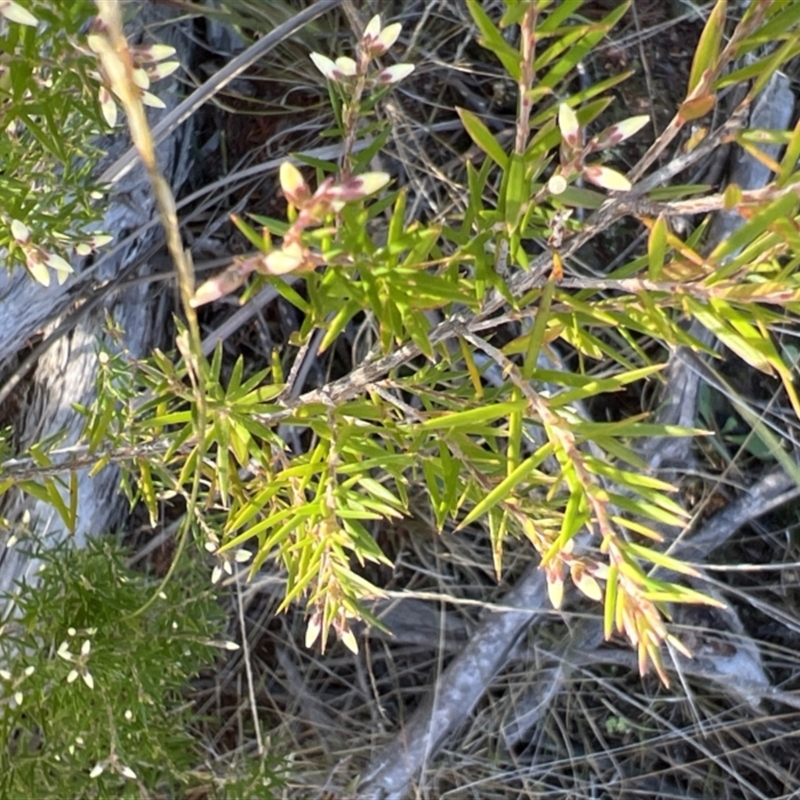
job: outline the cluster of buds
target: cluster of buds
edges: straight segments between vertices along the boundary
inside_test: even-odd
[[[301,236],[304,230],[313,225],[320,225],[328,216],[341,210],[346,203],[360,200],[378,191],[388,184],[390,176],[383,172],[371,172],[348,177],[338,182],[332,177],[326,178],[313,194],[297,168],[288,161],[281,165],[279,177],[282,190],[289,204],[298,212],[295,220],[285,235],[280,255],[272,253],[265,257],[268,274],[281,274],[285,272],[312,269],[322,262],[302,245]]]
[[[573,555],[574,541],[569,539],[560,552],[556,553],[543,564],[547,582],[548,596],[554,608],[559,609],[563,601],[565,574],[568,569],[572,582],[584,595],[593,600],[598,601],[602,600],[603,592],[599,581],[608,579],[608,565],[587,557]]]
[[[74,269],[63,257],[55,253],[49,252],[40,246],[33,243],[31,231],[21,220],[11,219],[9,227],[15,244],[21,249],[24,254],[27,268],[31,276],[40,284],[46,286],[50,286],[50,274],[48,268],[55,271],[59,285],[63,284]],[[85,256],[112,241],[112,237],[106,234],[95,233],[83,236],[76,244],[75,238],[57,234],[52,235],[62,241],[65,246],[73,245],[77,255]]]
[[[137,780],[137,776],[133,769],[122,763],[116,754],[112,753],[108,759],[96,763],[89,773],[89,779],[96,779],[107,770],[113,771],[126,778],[132,780]]]
[[[351,176],[348,158],[356,133],[360,97],[365,89],[389,85],[409,75],[415,67],[410,64],[398,64],[369,75],[370,61],[384,55],[396,41],[402,25],[395,23],[382,28],[380,16],[376,15],[370,20],[361,37],[357,49],[357,58],[341,57],[334,60],[315,52],[310,55],[313,62],[325,76],[341,88],[346,99],[343,123],[345,137],[342,175],[338,178],[327,177],[313,193],[297,168],[287,161],[280,168],[280,184],[284,195],[294,211],[289,217],[294,219],[279,248],[273,248],[265,233],[263,243],[241,221],[233,220],[263,252],[255,256],[237,260],[226,270],[200,286],[192,297],[192,306],[196,307],[223,297],[243,285],[252,272],[273,276],[309,272],[326,263],[321,254],[313,252],[302,240],[303,232],[310,227],[321,225],[330,216],[339,212],[346,203],[360,200],[378,191],[388,183],[390,176],[380,171]]]
[[[73,273],[73,269],[67,261],[57,254],[48,252],[31,241],[31,233],[27,226],[19,220],[13,218],[10,223],[11,234],[17,246],[21,248],[24,254],[27,268],[31,276],[40,284],[46,286],[50,286],[50,275],[48,267],[54,270],[58,278],[58,283],[62,285],[69,275]]]
[[[297,212],[295,220],[284,236],[281,247],[236,262],[223,272],[201,285],[197,290],[192,300],[192,306],[196,307],[218,299],[238,289],[253,272],[273,276],[311,271],[325,263],[323,257],[306,246],[302,240],[302,234],[308,227],[322,224],[328,216],[341,210],[346,203],[359,200],[380,190],[390,181],[390,175],[382,172],[372,172],[350,177],[337,181],[331,177],[326,178],[313,194],[296,166],[285,161],[281,166],[279,175],[282,191],[288,202]]]
[[[67,676],[67,683],[72,684],[80,676],[89,689],[94,689],[94,679],[87,665],[91,651],[91,640],[87,638],[82,643],[79,654],[72,653],[69,648],[69,642],[63,641],[57,651],[57,655],[64,660],[73,664],[73,668],[69,672]],[[77,631],[73,628],[69,628],[67,633],[72,637],[76,636]],[[91,629],[87,633],[93,634],[97,630]]]
[[[205,547],[206,551],[216,556],[217,562],[212,571],[211,583],[215,586],[224,576],[233,577],[234,573],[233,565],[246,563],[251,560],[253,554],[249,551],[244,549],[240,549],[228,551],[220,551],[221,546],[218,538],[215,534],[211,533],[205,543]]]
[[[626,177],[614,169],[598,164],[586,164],[585,160],[592,154],[615,146],[638,132],[650,120],[646,114],[626,119],[607,128],[584,145],[582,141],[582,132],[576,114],[565,102],[559,106],[558,123],[562,138],[560,149],[560,165],[548,182],[548,190],[555,195],[563,193],[572,179],[581,176],[590,183],[609,190],[628,191],[632,186]]]
[[[414,69],[414,64],[400,63],[381,70],[375,75],[367,77],[370,61],[385,54],[396,41],[402,28],[401,23],[393,23],[381,29],[380,15],[376,15],[370,20],[363,33],[358,46],[357,60],[347,57],[340,57],[334,60],[318,53],[311,53],[310,58],[322,74],[332,82],[346,86],[364,79],[366,87],[383,86],[398,82],[409,75]]]
[[[149,91],[151,83],[167,77],[180,67],[180,62],[163,60],[175,55],[176,49],[168,45],[156,44],[148,46],[130,46],[128,51],[132,64],[132,72],[133,80],[140,93],[141,99],[144,105],[156,108],[165,108],[163,101]],[[92,77],[102,83],[98,96],[104,118],[110,127],[115,127],[118,114],[117,104],[113,96],[114,88],[111,81],[104,71],[102,64],[99,60],[99,71],[89,73]],[[92,26],[92,31],[86,39],[92,53],[98,55],[102,53],[106,34],[101,20],[95,19]]]
[[[358,654],[358,644],[355,636],[350,626],[350,621],[355,618],[343,608],[339,608],[331,623],[337,638],[354,654]],[[310,616],[306,631],[305,646],[310,649],[319,638],[321,642],[321,650],[323,654],[326,648],[327,632],[323,633],[324,604],[320,603]]]
[[[21,675],[15,677],[12,673],[4,669],[0,669],[0,679],[9,684],[6,690],[13,695],[13,700],[17,707],[22,705],[24,698],[24,694],[20,688],[29,677],[36,671],[34,665],[29,665],[23,671]]]

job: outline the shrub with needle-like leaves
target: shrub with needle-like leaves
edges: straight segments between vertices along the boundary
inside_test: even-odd
[[[776,55],[754,67],[732,68],[733,63],[786,22],[777,3],[753,2],[725,40],[723,1],[711,14],[696,54],[685,98],[668,127],[627,176],[614,166],[615,148],[642,130],[643,116],[600,125],[619,77],[570,95],[563,80],[624,15],[624,3],[597,22],[565,25],[571,6],[509,1],[502,20],[492,20],[477,0],[466,2],[482,41],[517,86],[516,134],[511,147],[474,112],[457,110],[480,157],[464,167],[465,207],[430,224],[407,218],[407,192],[369,164],[390,133],[376,113],[383,93],[411,74],[412,65],[373,66],[400,42],[401,28],[372,19],[358,41],[354,57],[313,54],[311,59],[327,80],[342,146],[339,163],[287,159],[279,174],[288,209],[286,222],[254,215],[234,221],[257,250],[184,297],[188,326],[177,338],[182,361],[160,353],[139,365],[133,381],[128,366],[106,365],[107,390],[87,416],[86,440],[116,448],[142,442],[142,454],[130,463],[130,488],[156,518],[160,499],[183,497],[195,537],[218,558],[213,577],[219,580],[247,550],[251,573],[274,569],[287,581],[284,606],[300,601],[308,611],[307,643],[325,642],[332,629],[351,650],[358,645],[349,625],[354,618],[372,620],[363,601],[382,592],[369,579],[369,565],[390,563],[375,539],[381,525],[412,513],[413,487],[424,487],[430,517],[439,529],[479,524],[489,531],[496,574],[502,573],[504,543],[512,536],[527,538],[541,562],[555,607],[563,603],[567,578],[587,597],[604,605],[606,637],[621,631],[637,649],[642,672],[651,662],[666,681],[660,653],[665,641],[681,647],[665,626],[670,602],[713,602],[693,589],[658,577],[657,570],[696,574],[661,548],[663,529],[685,529],[689,518],[669,484],[649,473],[635,443],[643,437],[688,436],[698,432],[657,425],[636,414],[605,421],[590,420],[585,405],[632,385],[656,380],[671,347],[699,345],[686,331],[686,319],[697,319],[753,368],[779,377],[795,410],[800,410],[790,370],[774,336],[800,301],[796,256],[798,130],[790,134],[775,182],[753,194],[737,189],[693,199],[704,187],[678,187],[670,194],[647,194],[642,177],[686,124],[714,106],[722,89],[754,79],[743,103],[748,104],[782,60]],[[206,362],[199,348],[194,307],[228,295],[246,283],[270,281],[304,320],[292,343],[324,352],[367,314],[374,345],[348,376],[304,393],[292,383],[299,372],[277,356],[266,370],[253,372],[240,357],[224,380],[222,350]],[[627,214],[649,229],[647,251],[598,279],[571,276],[565,268],[578,248]],[[683,240],[665,222],[672,215],[729,209],[737,203],[746,222],[737,234],[701,256],[698,232]],[[758,149],[738,127],[735,114],[684,159],[698,159],[722,139]],[[287,447],[286,430],[303,431],[304,452]],[[127,88],[128,103],[141,103],[141,87]],[[110,425],[120,407],[127,415],[123,428]],[[774,457],[791,469],[791,461],[777,447]],[[564,352],[573,355],[571,371],[561,367]],[[509,44],[508,28],[516,29],[517,48]],[[292,273],[303,289],[281,279]]]

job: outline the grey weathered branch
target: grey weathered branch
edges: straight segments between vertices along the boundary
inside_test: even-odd
[[[501,602],[502,609],[488,613],[462,654],[455,659],[439,678],[436,685],[397,736],[373,758],[364,773],[358,791],[358,800],[401,800],[407,796],[412,783],[428,759],[433,757],[447,736],[464,723],[499,671],[506,665],[521,635],[549,609],[544,573],[533,563]],[[675,548],[673,555],[678,558],[705,562],[712,550],[722,545],[743,526],[782,503],[800,496],[800,489],[783,471],[768,475],[703,527],[695,537]],[[742,665],[734,652],[725,663],[719,656],[710,667],[708,656],[681,663],[685,673],[720,680]],[[554,694],[554,687],[566,678],[569,659],[561,659],[562,668],[554,669],[548,681],[543,682],[529,707],[535,706]],[[573,641],[590,653],[587,643],[599,643],[601,636],[600,622],[579,624],[573,634]],[[759,681],[747,682],[747,675],[741,675],[742,683],[738,690],[753,699],[767,696],[782,700],[782,695]],[[524,731],[524,724],[510,736],[518,740]],[[528,720],[528,726],[536,719],[532,716]]]
[[[134,358],[143,357],[160,339],[160,332],[166,330],[167,295],[153,292],[146,282],[135,283],[99,302],[93,296],[93,284],[113,284],[128,275],[147,276],[153,269],[152,250],[160,245],[161,233],[155,225],[139,237],[131,235],[148,225],[153,216],[153,201],[148,182],[141,168],[129,172],[112,190],[102,225],[119,241],[128,239],[127,247],[113,247],[113,255],[92,264],[86,260],[73,264],[76,274],[62,286],[43,287],[33,282],[24,270],[0,271],[0,384],[13,379],[19,358],[25,351],[34,335],[46,338],[61,327],[61,335],[51,336],[51,345],[41,353],[10,401],[2,404],[5,424],[11,424],[20,450],[54,435],[60,437],[62,447],[67,448],[79,439],[85,420],[75,409],[75,404],[90,406],[95,398],[99,349],[127,353]],[[46,541],[58,542],[71,535],[80,546],[87,537],[107,532],[121,521],[127,509],[127,501],[118,488],[118,472],[113,468],[90,478],[88,464],[75,469],[77,492],[77,520],[72,533],[50,505],[14,489],[3,497],[2,512],[22,539],[27,530]],[[163,41],[175,47],[182,64],[192,67],[195,46],[183,23],[163,24],[171,20],[170,12],[151,4],[142,8],[130,33],[133,42],[152,24],[162,27]],[[24,555],[19,546],[7,547],[11,531],[5,531],[0,541],[0,592],[11,591],[18,582],[35,583],[37,564]],[[161,167],[177,192],[185,182],[193,167],[184,138],[192,132],[188,126],[179,135],[163,141],[157,151]],[[160,97],[168,107],[177,104],[176,84],[165,83],[158,86]],[[108,149],[109,162],[128,145],[122,135],[100,143]],[[86,312],[71,318],[75,324],[63,325],[72,310],[88,304]],[[109,329],[109,321],[123,332],[119,336]]]

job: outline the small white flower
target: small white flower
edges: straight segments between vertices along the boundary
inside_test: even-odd
[[[631,188],[631,184],[627,177],[613,169],[602,165],[587,165],[583,170],[583,175],[586,180],[600,187],[614,191],[629,191]]]
[[[153,108],[163,109],[167,107],[162,100],[148,91],[142,91],[142,103],[146,106]]]
[[[238,563],[243,563],[250,560],[252,553],[243,549],[239,549],[233,553],[229,551],[220,553],[218,551],[218,543],[213,551],[209,546],[210,542],[206,542],[206,548],[217,555],[218,561],[212,572],[212,584],[216,584],[222,579],[223,575],[233,576],[233,562]]]
[[[564,143],[571,148],[575,148],[579,146],[580,142],[580,125],[573,109],[567,103],[560,103],[558,113],[558,124]]]
[[[401,23],[392,23],[381,30],[381,21],[379,15],[375,15],[370,21],[364,31],[362,38],[362,46],[369,52],[370,56],[374,57],[382,55],[396,42],[402,29]]]
[[[393,23],[382,30],[378,38],[378,42],[382,47],[384,51],[389,49],[397,40],[402,29],[402,25],[399,23]]]
[[[345,56],[335,59],[335,64],[336,70],[340,73],[342,77],[354,77],[357,73],[357,64],[353,59]]]
[[[106,122],[110,128],[115,127],[118,115],[118,109],[111,93],[106,87],[101,86],[98,92],[98,98],[101,107],[101,111]]]
[[[326,56],[316,53],[311,53],[310,57],[312,61],[322,74],[331,81],[336,82],[355,76],[357,73],[357,66],[355,61],[348,57],[340,57],[333,61]]]
[[[303,249],[299,244],[291,243],[278,250],[273,250],[264,257],[263,262],[268,274],[273,275],[282,275],[293,271],[299,268],[303,265],[304,257]]]
[[[414,71],[415,65],[408,63],[399,63],[381,71],[377,77],[377,81],[382,84],[391,84],[396,83],[404,79]]]
[[[57,272],[66,276],[73,273],[73,269],[69,263],[62,257],[56,254],[50,253],[46,259],[46,263]]]
[[[12,219],[10,225],[11,233],[15,240],[21,243],[24,243],[28,241],[30,237],[30,231],[24,223],[16,219]]]
[[[113,236],[101,232],[93,234],[89,242],[90,245],[93,249],[105,246],[113,241]]]
[[[310,55],[311,60],[320,72],[327,78],[332,81],[336,81],[336,65],[331,59],[324,55],[313,52]]]
[[[139,67],[132,70],[133,81],[140,89],[145,90],[150,89],[150,79],[147,73],[147,71]]]
[[[309,201],[312,195],[310,190],[298,168],[288,161],[284,161],[281,165],[279,171],[279,180],[281,189],[288,201],[298,208],[303,208],[305,204]]]
[[[59,647],[57,651],[57,655],[63,659],[67,661],[73,661],[73,654],[69,650],[69,645],[67,641],[63,641]]]
[[[171,46],[162,44],[154,44],[147,47],[148,48],[143,48],[138,51],[139,56],[144,60],[153,61],[159,61],[172,56],[177,52],[175,48]]]
[[[172,61],[168,62],[164,62],[148,69],[148,74],[151,80],[155,81],[160,80],[174,73],[181,65],[179,61]]]
[[[100,34],[92,33],[87,36],[86,41],[89,48],[95,53],[100,54],[104,49],[104,38]]]
[[[124,716],[127,721],[131,721],[133,718],[133,712],[129,709],[128,709],[124,712]]]
[[[381,29],[381,20],[380,15],[374,15],[368,23],[364,31],[363,36],[364,40],[368,37],[375,39],[379,36]]]
[[[35,27],[39,24],[37,18],[21,6],[12,0],[0,0],[0,16],[4,17],[10,21],[29,26]]]

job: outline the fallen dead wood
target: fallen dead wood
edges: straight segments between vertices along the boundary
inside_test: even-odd
[[[128,358],[144,357],[166,332],[168,297],[165,292],[153,292],[146,279],[121,290],[120,284],[129,277],[145,278],[154,271],[162,237],[159,227],[153,226],[153,200],[145,173],[135,168],[115,184],[101,225],[115,236],[110,252],[93,263],[85,258],[73,264],[75,275],[62,286],[43,287],[33,282],[24,270],[0,271],[0,388],[15,386],[11,401],[2,404],[4,421],[13,429],[17,446],[22,450],[49,437],[56,437],[64,448],[77,442],[86,419],[75,410],[75,404],[90,406],[95,398],[99,351],[126,353]],[[46,543],[56,543],[71,535],[80,547],[87,537],[110,531],[122,521],[128,504],[118,488],[118,473],[113,467],[91,478],[87,467],[74,471],[77,490],[77,514],[75,530],[71,533],[50,505],[13,489],[4,499],[2,513],[14,526],[0,544],[0,592],[10,592],[18,582],[35,582],[36,563],[23,554],[28,534]],[[175,46],[180,63],[190,67],[194,59],[194,42],[186,26],[161,7],[148,3],[137,16],[129,35],[137,42],[149,28],[159,30],[164,43]],[[159,146],[160,166],[178,192],[194,168],[186,144],[193,130],[187,125]],[[101,143],[108,152],[106,163],[112,163],[128,145],[123,134]],[[177,83],[158,86],[166,106],[177,105]],[[35,337],[48,343],[33,357]],[[14,547],[5,546],[11,533],[22,542]],[[122,332],[118,338],[109,328],[109,322]]]
[[[447,736],[463,724],[501,669],[505,666],[521,636],[546,612],[550,613],[544,574],[532,563],[512,590],[502,600],[501,609],[488,614],[462,653],[440,676],[436,685],[397,736],[373,758],[363,774],[357,795],[360,800],[402,800],[427,761],[434,757]],[[766,513],[800,496],[800,487],[781,470],[766,476],[727,508],[702,527],[695,536],[678,546],[672,553],[678,558],[704,563],[712,551],[721,546],[742,527]],[[778,692],[752,673],[749,652],[743,654],[737,649],[729,656],[705,654],[699,660],[682,662],[683,672],[724,682],[724,686],[754,701],[769,697],[797,702],[798,698]],[[599,623],[590,622],[579,626],[573,631],[577,658],[571,662],[567,653],[561,654],[560,666],[530,699],[528,707],[536,708],[553,695],[569,669],[592,658],[598,663],[603,660],[592,647],[586,648],[586,642],[600,643],[602,637]],[[506,734],[511,743],[517,741],[538,717],[530,716]],[[625,653],[625,660],[633,665],[633,654]]]

